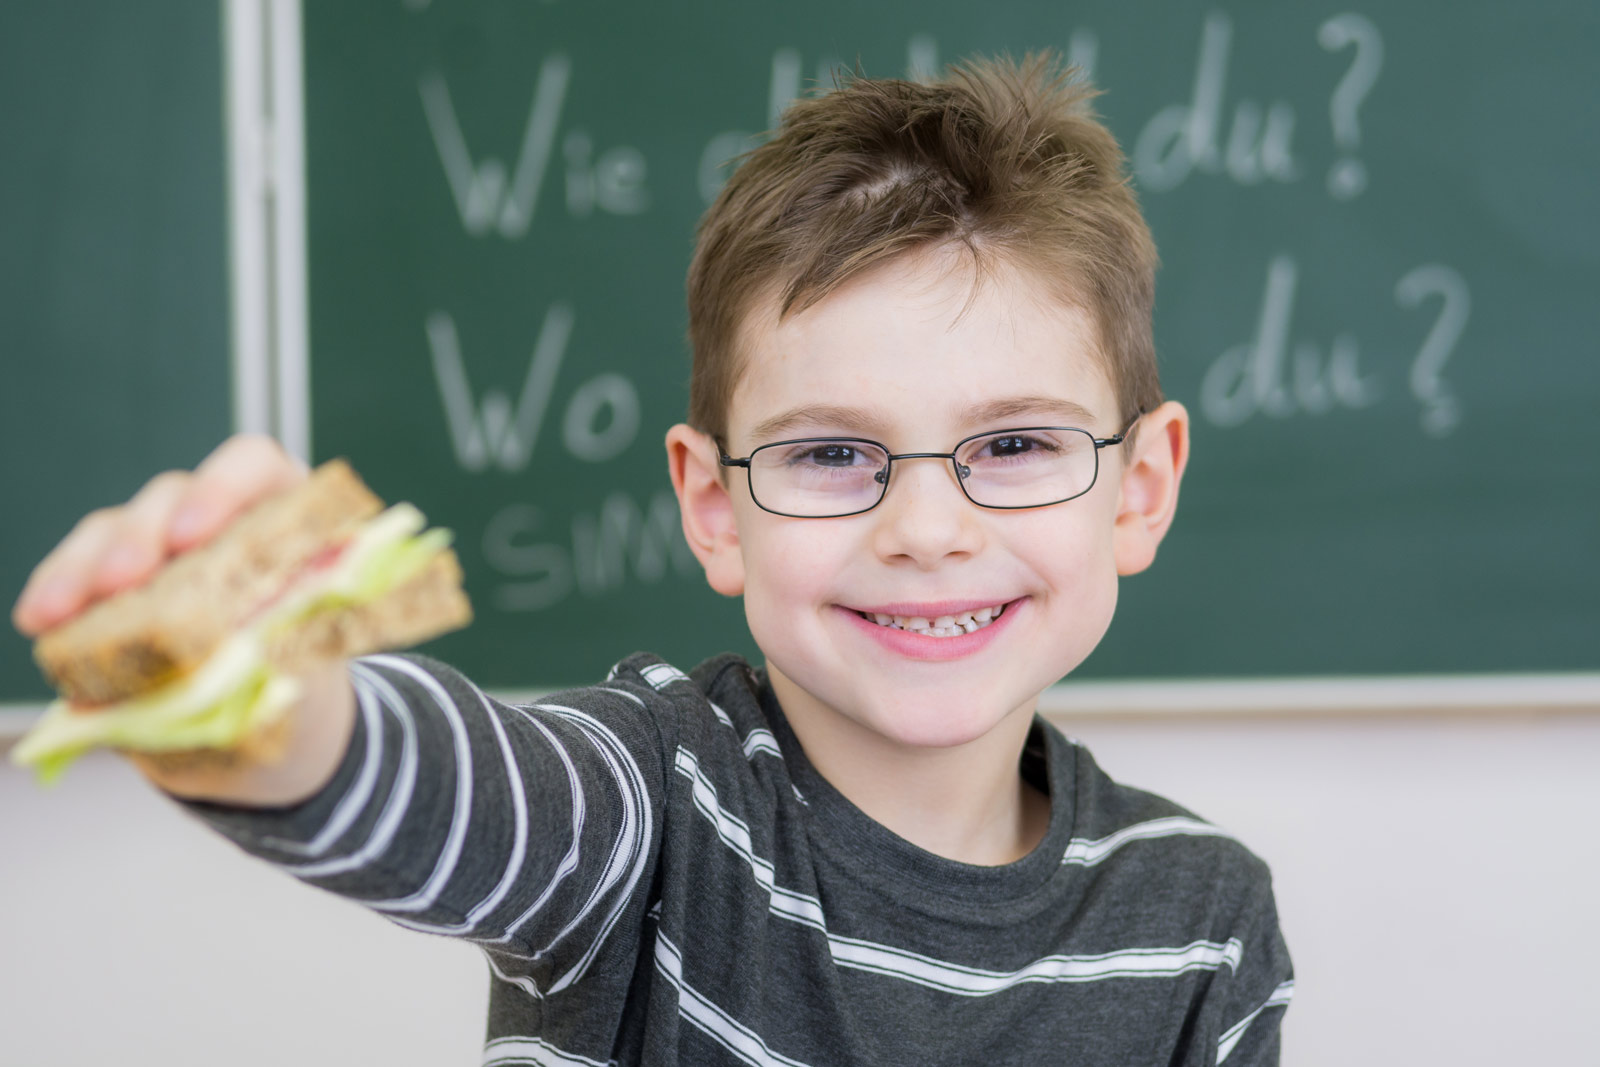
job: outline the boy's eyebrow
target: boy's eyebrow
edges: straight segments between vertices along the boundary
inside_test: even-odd
[[[1094,421],[1095,416],[1089,409],[1073,401],[1057,397],[1041,395],[1024,395],[987,401],[970,409],[967,416],[970,422],[981,424],[997,422],[1019,417],[1059,419],[1066,424],[1086,426]]]
[[[965,412],[965,421],[971,424],[991,424],[1016,418],[1059,420],[1065,424],[1088,426],[1094,422],[1094,414],[1081,404],[1057,397],[1041,395],[1024,395],[987,400]],[[765,420],[757,425],[752,432],[753,442],[760,444],[800,427],[823,425],[835,426],[854,432],[871,432],[885,424],[884,416],[872,409],[848,406],[819,404],[796,407]]]
[[[875,430],[883,424],[882,416],[869,409],[848,406],[820,404],[797,407],[767,419],[757,425],[752,432],[753,439],[759,443],[801,426],[833,425],[859,432]]]

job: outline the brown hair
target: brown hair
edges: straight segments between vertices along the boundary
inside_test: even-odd
[[[936,84],[847,76],[835,90],[794,102],[771,139],[747,154],[701,221],[688,278],[689,336],[694,355],[688,421],[699,430],[725,441],[730,403],[743,365],[738,331],[762,300],[776,300],[780,318],[809,308],[856,275],[905,253],[959,242],[969,251],[980,278],[996,262],[1028,270],[1093,319],[1102,359],[1125,418],[1161,403],[1151,326],[1156,253],[1114,139],[1088,106],[1096,91],[1047,52],[1022,60],[978,60],[955,66]]]

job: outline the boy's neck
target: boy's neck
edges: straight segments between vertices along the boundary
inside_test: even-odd
[[[921,849],[952,860],[982,866],[999,866],[1024,858],[1045,837],[1050,815],[1050,800],[1021,777],[1020,760],[1032,719],[1032,708],[1018,708],[982,737],[962,745],[939,748],[907,748],[816,702],[769,666],[773,687],[789,723],[813,767],[848,800],[875,821]]]

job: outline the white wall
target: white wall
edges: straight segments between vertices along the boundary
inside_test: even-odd
[[[1285,1067],[1408,1067],[1600,1063],[1592,1022],[1600,984],[1600,714],[1490,717],[1279,717],[1262,721],[1095,720],[1062,725],[1086,743],[1113,778],[1162,792],[1237,833],[1273,867],[1281,920],[1296,967],[1296,997],[1285,1022]]]
[[[1599,1053],[1586,1027],[1600,983],[1600,713],[1546,715],[1113,719],[1065,721],[1114,777],[1167,794],[1239,834],[1274,867],[1282,919],[1297,968],[1297,997],[1286,1024],[1285,1067],[1595,1063]],[[243,857],[154,794],[112,756],[81,763],[55,790],[41,791],[9,765],[0,774],[0,1063],[43,1067],[108,1062],[178,1066],[362,1063],[418,1067],[479,1062],[486,969],[470,948],[403,931]]]

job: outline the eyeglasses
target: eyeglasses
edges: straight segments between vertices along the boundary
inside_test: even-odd
[[[788,517],[813,518],[842,517],[864,513],[877,506],[887,493],[895,460],[934,458],[950,460],[960,487],[972,504],[991,509],[1028,509],[1062,503],[1087,493],[1097,480],[1099,449],[1123,443],[1141,416],[1142,410],[1119,435],[1097,439],[1090,431],[1073,427],[1025,427],[985,433],[962,439],[950,453],[891,453],[879,442],[855,438],[829,437],[780,441],[758,447],[746,458],[731,458],[717,445],[722,466],[745,467],[752,499],[762,510]]]

